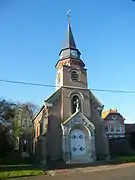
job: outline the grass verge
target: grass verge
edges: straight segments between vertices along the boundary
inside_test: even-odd
[[[126,162],[135,162],[135,155],[133,156],[119,156],[118,159],[119,161]]]
[[[15,170],[11,171],[6,171],[0,172],[0,180],[2,180],[12,178],[17,178],[22,177],[33,176],[42,175],[45,173],[41,170]]]
[[[0,180],[2,180],[12,178],[17,178],[31,176],[43,175],[44,173],[41,167],[34,163],[33,159],[31,158],[22,158],[20,152],[12,152],[6,156],[2,158],[0,158]]]

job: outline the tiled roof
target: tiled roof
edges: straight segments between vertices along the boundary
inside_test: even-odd
[[[101,116],[103,120],[104,119],[108,116],[108,115],[112,113],[113,115],[113,113],[117,113],[119,112],[115,109],[108,109],[110,110],[103,111]]]

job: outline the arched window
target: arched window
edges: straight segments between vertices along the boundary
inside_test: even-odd
[[[71,73],[71,78],[72,80],[76,80],[77,82],[78,78],[78,74],[77,71],[73,70]]]
[[[75,94],[72,98],[71,102],[72,110],[72,114],[79,110],[81,111],[81,102],[78,96],[76,95]]]

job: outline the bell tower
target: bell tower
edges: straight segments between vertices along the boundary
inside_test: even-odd
[[[82,61],[80,57],[81,55],[80,51],[77,49],[75,41],[73,35],[70,23],[70,21],[68,21],[68,25],[67,30],[65,42],[59,54],[59,59],[55,66],[57,69],[56,81],[56,85],[57,89],[62,86],[67,87],[85,88],[86,90],[87,86],[87,70],[84,68],[85,66],[84,62]]]

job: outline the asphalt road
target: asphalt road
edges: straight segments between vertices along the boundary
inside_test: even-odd
[[[104,168],[104,170],[94,171],[90,171],[85,169],[85,171],[78,171],[70,173],[64,175],[46,176],[32,177],[26,178],[22,178],[22,180],[46,180],[44,179],[51,180],[84,180],[135,180],[135,165],[130,165],[132,166],[125,166],[119,167],[115,169],[114,168],[110,169],[109,168],[105,170]],[[96,170],[96,166],[95,169]]]

